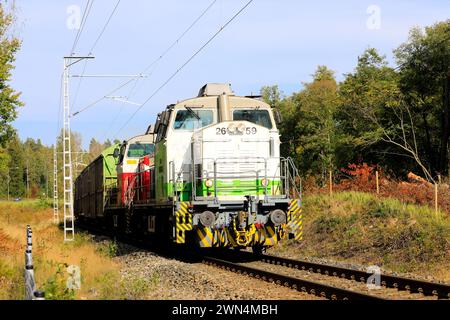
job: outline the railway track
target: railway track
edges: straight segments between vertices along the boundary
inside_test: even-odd
[[[285,266],[291,268],[305,270],[311,272],[362,282],[366,283],[368,279],[372,274],[363,271],[331,265],[300,260],[296,260],[269,255],[260,255],[259,260],[271,264]],[[412,293],[419,293],[425,296],[434,296],[440,299],[450,299],[450,285],[402,277],[381,274],[380,277],[381,286],[388,288],[394,288],[401,291],[408,291]]]
[[[397,298],[404,299],[450,299],[450,285],[388,275],[380,275],[381,286],[384,290],[370,291],[366,286],[367,280],[373,274],[353,269],[301,260],[296,260],[264,254],[256,255],[246,251],[238,253],[224,253],[221,257],[204,257],[205,263],[274,283],[330,299],[366,299],[364,300]],[[264,264],[274,265],[279,268],[267,268]],[[291,272],[280,269],[281,268],[298,270]],[[318,277],[309,277],[311,273],[321,275]],[[343,281],[334,281],[333,278],[338,278]],[[339,283],[335,287],[329,283]]]
[[[265,254],[257,255],[246,251],[234,252],[229,250],[218,255],[200,257],[201,261],[205,264],[252,277],[256,279],[284,286],[296,290],[332,300],[383,300],[387,297],[370,294],[357,289],[342,288],[341,284],[335,286],[328,283],[332,281],[306,279],[306,278],[271,270],[262,265],[256,266],[251,264],[260,263],[285,268],[317,274],[324,276],[328,279],[337,278],[344,279],[351,282],[366,284],[367,280],[372,274],[353,269],[301,260],[297,260]],[[450,299],[450,289],[449,285],[389,275],[382,275],[380,279],[382,287],[394,289],[422,296],[431,296],[441,299]],[[147,243],[121,236],[116,239],[138,247],[153,251]],[[84,229],[96,232],[107,236],[114,237],[114,235],[99,229],[84,225]],[[156,250],[160,255],[165,253],[160,250]],[[178,258],[177,259],[184,261],[183,255]],[[174,257],[173,253],[168,255]]]
[[[293,289],[315,295],[332,300],[383,300],[381,298],[350,290],[344,289],[321,283],[295,277],[288,276],[264,270],[247,266],[237,263],[211,257],[204,257],[203,262],[208,265],[214,266],[234,272],[279,285],[292,288]]]

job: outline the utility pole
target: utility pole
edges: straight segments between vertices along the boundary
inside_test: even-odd
[[[63,80],[63,178],[64,200],[64,241],[73,241],[75,236],[74,231],[73,193],[73,177],[72,156],[71,149],[70,108],[69,90],[70,66],[71,66],[85,59],[92,59],[95,57],[87,56],[85,57],[70,56],[64,57]]]
[[[75,168],[75,174],[77,178],[78,176],[82,170],[82,168],[86,166],[86,165],[84,162],[84,155],[90,153],[88,152],[81,151],[80,152],[76,152],[72,153],[75,154],[76,160],[74,164]],[[81,165],[81,169],[79,168]]]
[[[54,181],[53,187],[54,185],[53,192],[53,203],[54,219],[54,223],[58,224],[59,222],[59,215],[58,196],[58,190],[57,165],[57,143],[56,141],[54,148],[54,169],[53,167],[54,174]]]

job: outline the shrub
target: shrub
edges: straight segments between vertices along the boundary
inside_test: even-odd
[[[46,280],[44,287],[46,299],[51,300],[71,300],[75,299],[75,290],[67,288],[67,278],[65,275],[67,266],[69,265],[65,264],[59,264],[56,273]]]

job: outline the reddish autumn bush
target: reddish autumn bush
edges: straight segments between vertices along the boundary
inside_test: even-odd
[[[379,196],[395,198],[404,202],[434,207],[435,204],[434,185],[427,182],[410,182],[394,179],[384,174],[382,170],[378,169],[379,181]],[[337,192],[344,191],[356,191],[361,192],[376,193],[376,176],[377,166],[369,165],[364,163],[362,164],[349,164],[347,168],[341,169],[338,173],[333,175],[333,191]],[[450,189],[448,184],[442,184],[438,186],[438,205],[441,210],[450,213]],[[329,192],[329,185],[312,187],[314,179],[308,178],[306,192],[317,193],[315,192],[324,193]]]

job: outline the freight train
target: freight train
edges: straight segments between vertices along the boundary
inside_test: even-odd
[[[286,238],[301,240],[302,234],[301,188],[296,167],[291,158],[280,157],[280,137],[277,126],[282,119],[278,111],[255,96],[236,96],[228,84],[207,84],[200,89],[198,96],[170,105],[157,116],[156,123],[148,129],[144,135],[138,136],[104,150],[100,156],[84,169],[75,181],[74,213],[77,221],[106,228],[116,233],[149,240],[175,243],[181,245],[194,245],[201,248],[241,248],[252,247],[254,251],[260,252]]]

